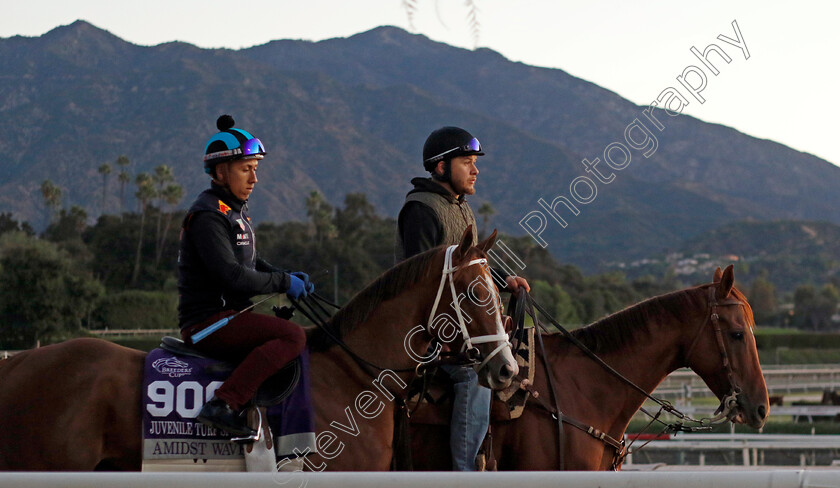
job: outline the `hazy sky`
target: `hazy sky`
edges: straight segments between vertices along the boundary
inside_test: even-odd
[[[700,62],[689,50],[693,46],[702,51],[711,43],[718,44],[731,58],[729,65],[712,53],[711,57],[721,74],[708,77],[703,105],[694,99],[684,112],[706,121],[724,124],[756,137],[772,139],[840,165],[840,149],[832,142],[840,136],[839,107],[836,84],[840,81],[837,52],[840,48],[840,2],[799,0],[795,1],[624,1],[472,0],[478,8],[479,46],[494,49],[512,60],[539,66],[559,68],[609,89],[636,103],[647,104],[668,86],[679,87],[676,77],[691,65],[700,66]],[[132,43],[151,45],[178,39],[202,47],[247,47],[282,38],[315,40],[344,37],[382,25],[395,25],[459,47],[474,48],[465,0],[310,0],[306,1],[258,0],[239,2],[208,0],[147,0],[131,2],[120,0],[29,0],[5,3],[0,21],[0,38],[16,35],[38,36],[55,27],[82,18]],[[716,38],[720,35],[735,39],[732,21],[736,20],[750,57],[746,60],[743,51]],[[409,25],[405,4],[414,4],[413,26]],[[700,78],[687,77],[695,84]]]

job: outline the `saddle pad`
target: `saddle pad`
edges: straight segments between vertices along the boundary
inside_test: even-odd
[[[521,346],[515,356],[520,372],[513,380],[512,384],[506,389],[494,392],[494,401],[498,400],[506,405],[505,409],[493,409],[493,420],[497,421],[512,420],[520,417],[530,396],[529,392],[520,388],[522,378],[526,378],[533,385],[535,369],[534,365],[535,349],[534,351],[535,327],[525,328]]]
[[[229,441],[231,436],[225,432],[206,426],[195,419],[204,403],[213,397],[215,391],[224,381],[230,373],[229,368],[218,368],[219,361],[212,359],[177,355],[162,349],[155,349],[146,356],[142,397],[144,452],[144,459],[228,459],[243,456],[243,447]],[[314,414],[311,403],[308,351],[304,350],[301,357],[303,373],[295,389],[282,403],[268,408],[268,421],[275,438],[275,452],[278,457],[293,456],[295,449],[299,452],[315,452]]]

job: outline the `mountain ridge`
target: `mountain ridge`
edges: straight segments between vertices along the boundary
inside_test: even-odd
[[[644,108],[592,83],[555,68],[541,68],[510,61],[489,48],[470,52],[386,25],[354,36],[318,41],[279,40],[240,50],[204,49],[180,42],[136,46],[82,20],[38,36],[0,39],[0,71],[5,82],[0,88],[0,114],[17,125],[0,136],[4,164],[0,168],[0,206],[42,227],[46,216],[37,187],[47,178],[65,188],[65,205],[82,204],[95,216],[101,209],[102,178],[95,169],[124,153],[133,161],[132,171],[150,171],[158,164],[169,164],[187,191],[182,207],[207,184],[199,168],[202,150],[219,113],[232,113],[238,123],[265,141],[270,156],[261,164],[261,182],[254,194],[254,220],[305,220],[305,200],[310,191],[321,191],[333,205],[339,205],[347,193],[364,191],[380,213],[395,216],[409,187],[409,178],[423,174],[420,151],[426,134],[443,125],[461,125],[477,135],[488,151],[481,161],[476,206],[488,201],[498,210],[491,223],[507,233],[523,234],[519,221],[531,210],[540,209],[536,201],[569,194],[568,183],[587,174],[581,160],[598,158],[609,143],[617,139]],[[600,185],[597,201],[583,207],[565,229],[551,222],[543,235],[554,255],[593,271],[617,256],[630,259],[675,246],[696,235],[736,220],[806,219],[838,222],[840,167],[770,140],[760,140],[721,124],[709,124],[687,115],[669,117],[657,111],[666,128],[657,135],[659,148],[649,159],[634,151],[628,168],[617,172],[614,183]],[[116,209],[116,177],[112,177],[105,209]]]

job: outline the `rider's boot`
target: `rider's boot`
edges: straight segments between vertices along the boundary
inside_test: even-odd
[[[247,416],[243,415],[235,411],[226,403],[217,397],[214,397],[204,405],[198,415],[197,420],[205,424],[225,431],[235,436],[244,437],[251,437],[256,436],[256,432],[247,425]]]

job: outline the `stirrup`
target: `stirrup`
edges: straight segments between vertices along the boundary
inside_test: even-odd
[[[243,444],[248,443],[258,442],[262,437],[263,425],[263,417],[260,409],[255,406],[251,407],[255,409],[258,420],[254,435],[251,435],[239,437],[231,437],[230,440],[232,442],[239,443]]]

